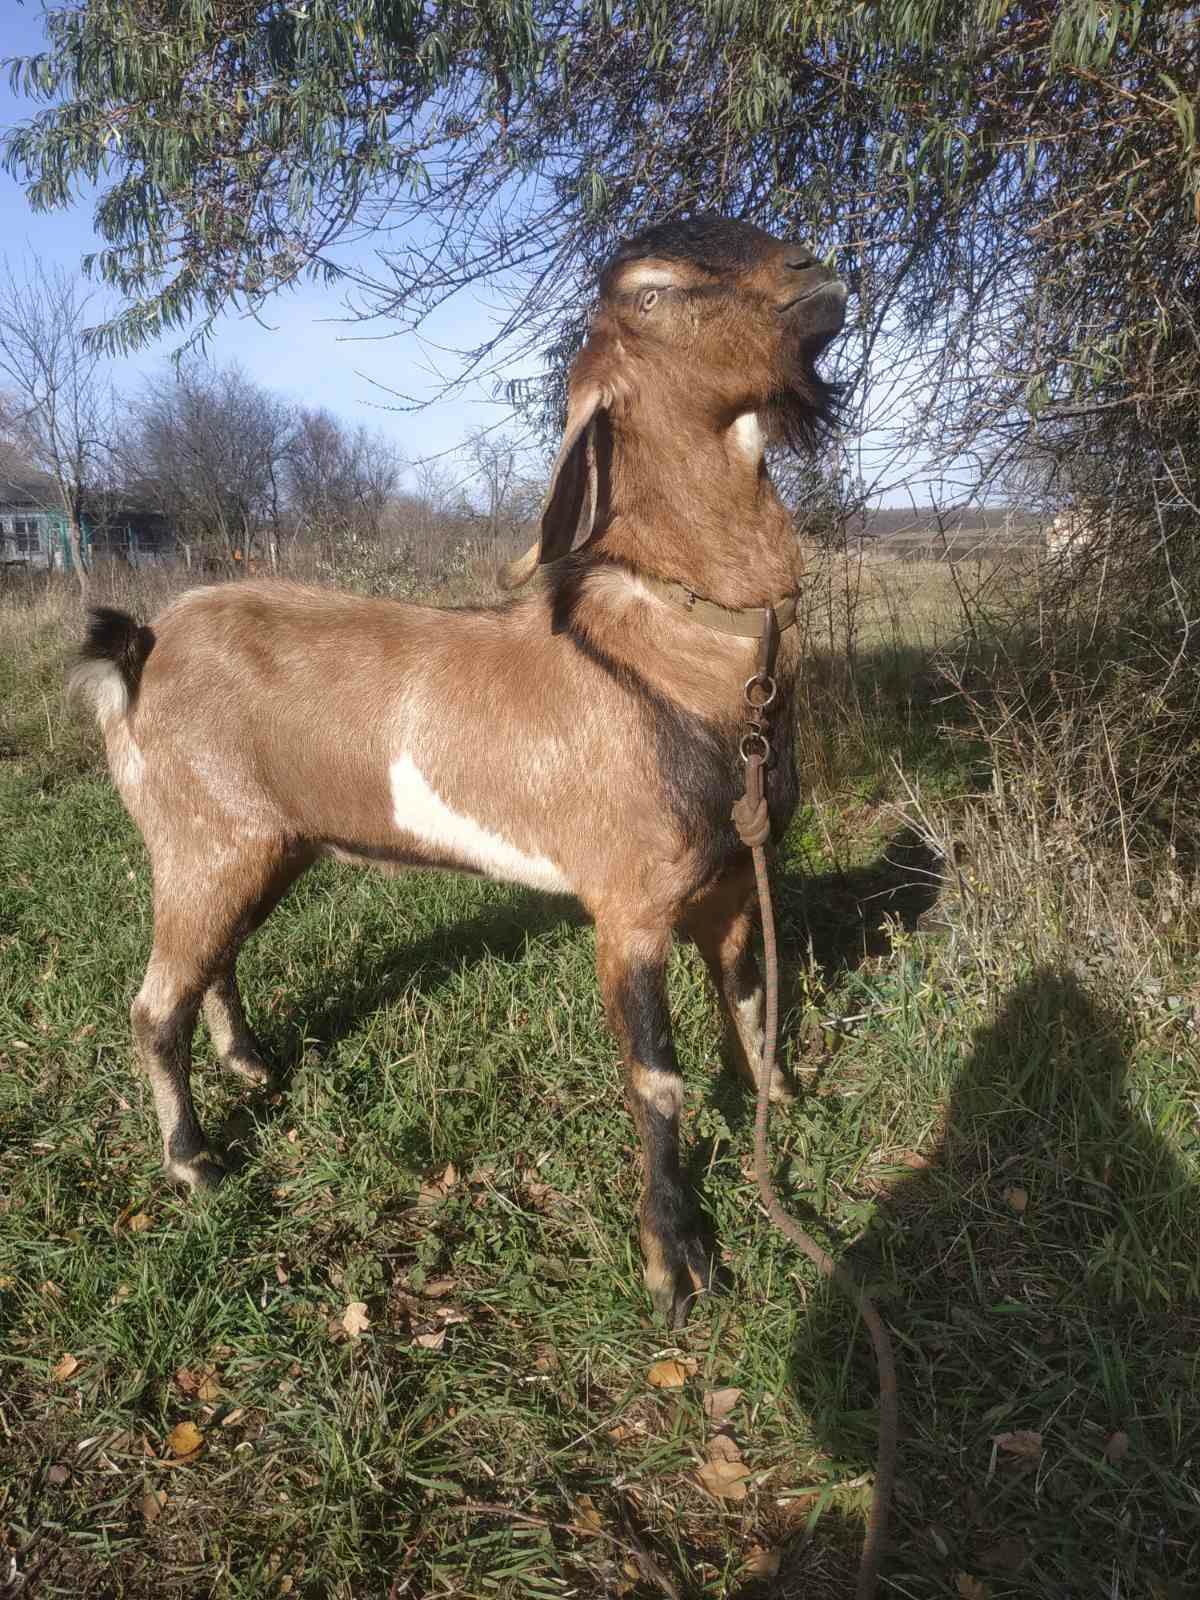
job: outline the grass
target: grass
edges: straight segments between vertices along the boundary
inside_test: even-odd
[[[626,1521],[690,1598],[849,1595],[875,1453],[875,1370],[852,1315],[763,1223],[749,1171],[752,1104],[715,1066],[716,1015],[690,952],[676,955],[671,987],[688,1103],[685,1158],[734,1282],[672,1337],[651,1321],[636,1258],[637,1156],[592,975],[592,935],[565,903],[440,875],[390,881],[329,867],[312,872],[242,957],[244,993],[263,1043],[288,1080],[283,1096],[258,1102],[197,1050],[198,1100],[239,1170],[211,1203],[191,1204],[162,1181],[149,1094],[130,1062],[127,1013],[150,939],[142,845],[98,767],[94,737],[64,714],[55,686],[73,601],[53,596],[0,614],[0,1475],[0,1595],[157,1597],[646,1596],[657,1592],[615,1542],[464,1509],[481,1501],[627,1538]],[[818,781],[778,867],[788,1017],[786,1055],[805,1093],[772,1121],[778,1177],[787,1203],[878,1290],[897,1341],[902,1387],[901,1467],[883,1592],[902,1597],[1194,1596],[1200,1561],[1198,972],[1186,884],[1163,910],[1112,899],[1085,930],[1069,861],[1038,865],[990,790],[979,744],[937,733],[946,713],[926,687],[930,637],[951,627],[945,593],[861,630],[853,673],[814,652],[806,751]],[[724,1386],[742,1391],[725,1425],[752,1473],[745,1498],[714,1500],[696,1480],[713,1432],[703,1398]],[[941,829],[966,848],[937,904],[926,844]],[[653,1387],[650,1367],[673,1357],[689,1372],[681,1390]],[[353,1305],[369,1320],[354,1338],[343,1320]]]

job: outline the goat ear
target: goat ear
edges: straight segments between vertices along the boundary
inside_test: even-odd
[[[523,555],[506,566],[500,574],[500,583],[509,590],[526,583],[540,566],[566,555],[590,537],[595,521],[598,491],[595,443],[596,414],[609,403],[604,388],[591,386],[569,402],[565,433],[552,469],[550,484],[542,508],[539,540]]]

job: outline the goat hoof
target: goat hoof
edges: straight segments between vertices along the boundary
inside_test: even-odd
[[[661,1242],[661,1262],[654,1270],[647,1264],[646,1283],[657,1314],[672,1329],[683,1328],[696,1301],[701,1295],[720,1288],[714,1264],[699,1238],[681,1238]]]
[[[772,1080],[768,1098],[771,1104],[782,1105],[789,1105],[794,1104],[797,1098],[796,1090],[786,1075],[777,1066],[772,1074]]]
[[[176,1181],[185,1184],[195,1193],[209,1193],[216,1190],[228,1174],[226,1167],[207,1151],[202,1151],[186,1159],[175,1158],[166,1162],[166,1169],[170,1177]]]
[[[226,1068],[246,1081],[254,1087],[266,1092],[272,1092],[278,1087],[274,1074],[258,1055],[244,1054],[226,1058],[223,1063]]]

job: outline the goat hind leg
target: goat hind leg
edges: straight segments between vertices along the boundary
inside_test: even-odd
[[[284,860],[273,873],[260,897],[245,910],[226,960],[210,983],[203,1000],[204,1016],[214,1047],[223,1066],[261,1089],[269,1089],[275,1086],[274,1075],[262,1056],[246,1017],[237,981],[236,966],[238,948],[268,917],[311,858],[298,854]]]
[[[260,1054],[256,1040],[247,1023],[237,982],[235,961],[231,959],[205,991],[203,1003],[204,1016],[214,1047],[223,1066],[260,1088],[270,1088],[274,1081],[272,1073]]]
[[[764,1038],[765,998],[760,970],[753,949],[753,935],[757,919],[754,904],[755,887],[752,871],[745,869],[729,875],[691,912],[684,929],[699,948],[716,990],[725,1022],[727,1054],[736,1072],[757,1092]],[[790,1103],[796,1096],[778,1063],[772,1076],[770,1099],[777,1103]]]
[[[693,1298],[712,1286],[712,1265],[698,1229],[695,1202],[682,1177],[678,1147],[682,1086],[674,1053],[665,987],[665,968],[671,934],[620,933],[597,924],[597,964],[608,1020],[621,1045],[624,1060],[627,1097],[643,1145],[644,1177],[640,1216],[640,1231],[645,1281],[655,1306],[673,1328],[682,1326]]]
[[[191,1041],[202,998],[215,994],[208,1014],[217,1047],[227,1061],[224,1047],[253,1047],[236,988],[234,961],[241,942],[269,911],[299,868],[276,853],[259,848],[231,855],[224,873],[200,875],[187,860],[155,861],[154,945],[143,985],[130,1011],[140,1060],[151,1084],[162,1139],[164,1166],[170,1176],[198,1190],[216,1187],[225,1171],[210,1150],[195,1111],[190,1085]]]
[[[140,991],[131,1008],[131,1021],[140,1062],[150,1082],[162,1143],[164,1168],[171,1177],[197,1190],[214,1189],[224,1176],[224,1169],[211,1153],[195,1111],[190,1084],[191,1042],[204,983],[160,952],[156,945]]]

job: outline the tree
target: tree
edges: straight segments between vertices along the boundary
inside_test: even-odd
[[[906,406],[888,423],[898,448],[944,462],[994,460],[1037,428],[1076,422],[1089,437],[1144,437],[1159,453],[1181,447],[1200,392],[1200,160],[1195,111],[1200,66],[1194,5],[1133,0],[893,0],[872,6],[821,0],[347,0],[207,0],[182,8],[156,0],[75,0],[48,13],[49,50],[14,67],[17,84],[48,107],[5,138],[5,160],[40,208],[69,204],[79,179],[102,183],[94,270],[127,300],[102,336],[115,347],[210,319],[231,302],[250,306],[304,273],[338,274],[338,244],[380,228],[376,270],[353,267],[358,307],[415,324],[465,284],[501,278],[508,304],[495,337],[545,351],[557,375],[577,340],[588,275],[618,239],[651,218],[710,208],[822,238],[835,249],[857,295],[858,327],[841,348],[860,403],[859,432],[881,431],[869,411],[895,374]],[[553,378],[526,397],[552,410],[559,396]]]
[[[522,471],[520,447],[505,433],[477,430],[467,440],[467,454],[471,464],[471,484],[490,551],[497,557],[515,552],[521,535],[528,528],[536,513],[544,481],[536,482]]]
[[[294,430],[293,410],[286,402],[253,382],[235,367],[216,369],[194,359],[175,373],[151,381],[133,409],[134,418],[127,458],[127,475],[137,478],[184,539],[215,548],[226,561],[249,560],[264,539],[273,558],[280,519],[283,473]]]
[[[402,465],[398,451],[385,439],[364,426],[349,431],[327,410],[300,410],[288,448],[285,465],[289,505],[297,524],[297,532],[333,547],[342,540],[379,546],[384,514],[395,493]]]
[[[115,400],[102,355],[85,337],[91,299],[67,273],[33,261],[22,279],[6,260],[0,270],[0,379],[7,392],[0,414],[0,427],[18,456],[46,475],[65,522],[72,563],[83,595],[87,596],[88,576],[83,534],[83,508],[88,496],[103,485],[110,467],[114,437]]]

